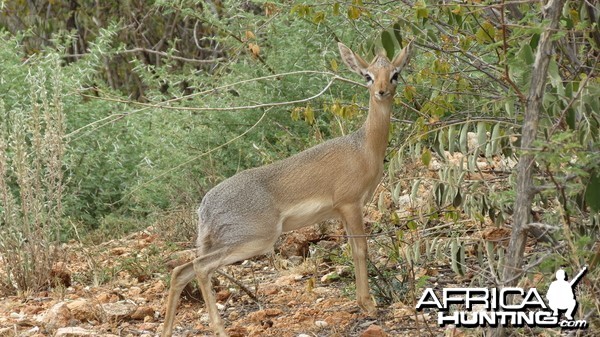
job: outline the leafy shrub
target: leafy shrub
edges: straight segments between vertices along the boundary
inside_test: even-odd
[[[0,252],[2,271],[0,275],[0,286],[2,290],[11,293],[17,291],[34,290],[51,285],[53,266],[63,258],[59,244],[61,225],[63,218],[63,198],[65,187],[63,176],[66,145],[64,140],[65,128],[65,117],[63,109],[63,81],[58,54],[48,54],[47,56],[30,58],[30,73],[24,78],[30,90],[19,102],[6,103],[6,97],[0,97]]]

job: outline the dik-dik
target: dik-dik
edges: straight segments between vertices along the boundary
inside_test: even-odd
[[[408,62],[411,52],[411,42],[391,61],[385,55],[377,55],[370,64],[339,42],[339,51],[344,62],[350,69],[365,79],[370,95],[368,116],[363,126],[351,134],[330,140],[285,159],[268,165],[243,171],[223,181],[205,195],[198,210],[199,219],[197,244],[197,258],[173,269],[162,336],[171,336],[178,300],[183,289],[196,276],[208,311],[212,329],[218,337],[227,335],[216,305],[215,296],[211,287],[211,276],[219,267],[272,251],[275,243],[282,232],[286,232],[333,218],[341,220],[349,237],[356,274],[356,295],[358,305],[368,313],[375,313],[376,305],[370,295],[367,270],[367,242],[363,225],[363,206],[372,196],[382,177],[393,101],[399,74]]]

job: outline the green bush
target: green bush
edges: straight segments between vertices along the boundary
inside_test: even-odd
[[[64,258],[60,246],[61,231],[64,213],[63,198],[65,191],[64,168],[67,145],[64,139],[65,129],[63,74],[60,68],[60,58],[55,52],[45,55],[28,59],[28,73],[24,76],[9,67],[8,73],[13,72],[17,73],[16,78],[2,76],[1,82],[10,87],[14,80],[23,80],[20,84],[27,84],[28,92],[17,92],[18,86],[8,90],[0,99],[0,257],[4,264],[0,275],[0,288],[5,292],[12,293],[18,291],[35,290],[52,285],[53,267]]]

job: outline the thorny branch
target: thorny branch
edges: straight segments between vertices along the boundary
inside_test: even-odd
[[[364,87],[363,84],[344,78],[336,74],[329,72],[307,70],[303,71],[297,71],[265,76],[241,81],[198,92],[188,95],[172,99],[159,103],[145,103],[117,98],[103,97],[99,97],[92,95],[82,94],[82,96],[88,98],[120,103],[124,103],[141,106],[144,108],[131,111],[111,115],[93,122],[69,133],[64,137],[69,138],[83,131],[100,123],[107,122],[93,129],[94,131],[103,126],[125,117],[145,110],[150,108],[165,109],[192,111],[230,111],[247,110],[297,104],[311,101],[323,95],[331,86],[336,81],[340,81]],[[180,107],[169,105],[178,101],[184,100],[201,95],[205,95],[221,91],[228,88],[251,82],[302,74],[306,74],[332,76],[330,80],[321,91],[312,96],[296,100],[291,101],[257,104],[253,105],[229,107]]]

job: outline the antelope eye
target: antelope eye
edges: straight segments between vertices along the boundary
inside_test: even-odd
[[[398,80],[398,74],[397,72],[393,74],[391,78],[391,82],[394,83],[396,83]]]
[[[368,82],[372,82],[373,81],[372,77],[368,74],[365,74],[364,76],[366,81]]]

